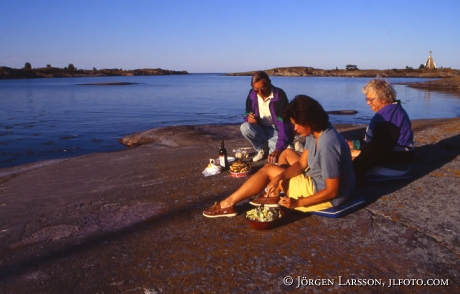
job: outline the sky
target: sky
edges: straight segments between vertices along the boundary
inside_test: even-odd
[[[344,69],[347,64],[357,65],[361,69],[387,69],[412,67],[416,68],[425,63],[431,51],[437,67],[460,69],[460,0],[427,1],[423,0],[263,0],[31,0],[0,0],[0,66],[22,68],[27,61],[35,68],[49,66],[62,68],[72,64],[78,69],[120,68],[125,70],[147,68],[159,68],[171,70],[184,70],[190,73],[221,73],[271,69],[276,67],[305,66],[323,69]]]

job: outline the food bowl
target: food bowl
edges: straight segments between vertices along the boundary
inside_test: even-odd
[[[231,176],[235,178],[247,177],[250,173],[251,171],[251,167],[250,163],[241,161],[242,160],[238,160],[230,164],[229,168]]]
[[[279,212],[280,216],[270,221],[266,221],[252,220],[248,218],[248,214],[252,211],[248,211],[245,218],[249,225],[253,228],[257,230],[268,230],[275,227],[281,222],[282,218],[284,215],[284,211],[278,208],[270,208],[264,207],[264,208],[261,209],[265,209],[275,210]],[[253,211],[261,208],[259,207],[252,210]]]
[[[251,171],[241,172],[234,172],[230,171],[231,176],[235,178],[240,178],[249,176],[250,172]]]

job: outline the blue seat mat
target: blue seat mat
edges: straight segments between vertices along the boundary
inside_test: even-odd
[[[377,183],[394,182],[406,180],[409,180],[413,178],[413,176],[409,174],[405,174],[407,175],[389,177],[379,176],[374,176],[370,175],[366,176],[366,181],[370,182],[371,183]]]
[[[323,210],[310,212],[311,214],[330,218],[338,218],[346,215],[358,209],[364,205],[365,204],[366,204],[367,199],[363,196],[348,202],[346,202],[338,206]]]

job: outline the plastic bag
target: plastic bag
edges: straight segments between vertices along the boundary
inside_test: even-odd
[[[214,159],[210,159],[208,165],[202,173],[205,177],[215,175],[221,173],[221,168],[220,166],[215,164],[215,160]]]

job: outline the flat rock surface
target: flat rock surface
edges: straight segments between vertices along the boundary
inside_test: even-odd
[[[362,209],[341,218],[334,219],[288,211],[280,225],[268,231],[257,231],[248,226],[243,214],[251,208],[247,201],[238,205],[239,216],[231,218],[208,219],[202,216],[202,210],[223,198],[240,186],[246,180],[232,178],[228,172],[205,178],[201,173],[211,158],[217,158],[219,142],[223,138],[230,154],[234,148],[249,146],[236,125],[171,127],[148,132],[148,139],[142,145],[118,152],[93,154],[64,160],[48,161],[0,170],[0,293],[283,293],[287,292],[376,293],[458,293],[460,289],[460,213],[460,118],[451,119],[415,121],[413,125],[417,149],[417,159],[411,180],[397,183],[358,186],[353,193],[357,196],[365,195],[371,202]],[[336,126],[347,137],[362,137],[364,126]],[[256,163],[252,169],[256,170],[264,163]],[[421,283],[434,284],[439,286],[415,285]],[[287,285],[291,277],[293,285]]]
[[[445,91],[451,89],[454,93],[456,90],[456,92],[460,91],[460,76],[454,76],[456,77],[451,77],[434,80],[427,81],[423,82],[407,83],[411,87],[419,88],[432,89],[436,89],[441,90],[445,92]]]

